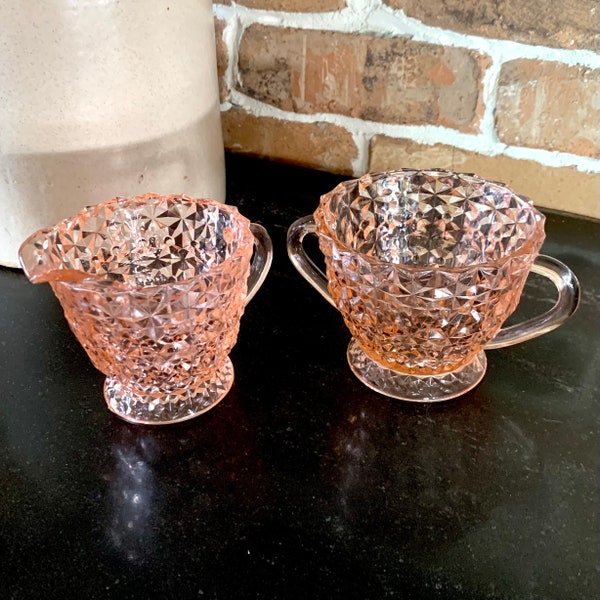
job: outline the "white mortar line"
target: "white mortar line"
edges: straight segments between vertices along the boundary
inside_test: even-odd
[[[353,176],[360,176],[369,170],[370,146],[371,136],[361,130],[356,132],[351,132],[353,140],[357,149],[357,156],[351,163]]]
[[[488,137],[491,142],[495,144],[500,144],[495,125],[495,114],[497,103],[497,96],[501,66],[500,61],[492,59],[491,63],[484,73],[482,80],[482,99],[484,107],[484,112],[480,124],[480,129],[481,135]]]
[[[227,55],[228,61],[225,73],[225,80],[228,90],[234,89],[236,85],[239,42],[241,38],[241,27],[236,15],[232,14],[226,18],[226,25],[223,31],[223,40],[227,49]]]

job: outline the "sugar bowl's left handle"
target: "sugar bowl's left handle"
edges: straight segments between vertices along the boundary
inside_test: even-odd
[[[250,272],[247,283],[247,293],[245,301],[246,305],[252,299],[261,286],[265,279],[271,266],[273,254],[273,248],[271,239],[264,227],[255,223],[250,223],[250,229],[254,236],[254,240],[255,250],[251,265]]]
[[[301,218],[296,221],[289,227],[287,237],[287,245],[288,255],[293,265],[304,278],[309,283],[333,306],[337,306],[328,290],[328,284],[326,275],[313,261],[306,252],[303,245],[303,240],[308,234],[317,235],[315,221],[313,215],[309,215]]]

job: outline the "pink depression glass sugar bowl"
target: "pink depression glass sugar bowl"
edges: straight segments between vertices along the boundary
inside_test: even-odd
[[[352,336],[346,357],[353,372],[367,387],[387,396],[409,401],[431,402],[451,399],[465,393],[481,382],[487,367],[485,349],[501,348],[539,336],[561,325],[578,308],[579,284],[571,270],[558,260],[538,254],[544,240],[544,217],[527,198],[518,195],[503,184],[487,181],[475,175],[445,171],[404,169],[370,174],[342,183],[322,197],[315,214],[296,221],[288,231],[288,251],[291,261],[305,279],[340,311]],[[559,293],[554,306],[545,313],[503,329],[503,323],[516,308],[530,270],[552,280]],[[302,241],[307,234],[316,234],[325,260],[325,275],[305,252]]]
[[[205,199],[195,199],[182,195],[147,195],[129,198],[118,198],[84,209],[75,216],[32,235],[20,246],[19,257],[25,273],[33,283],[49,282],[61,304],[70,327],[96,367],[106,375],[104,394],[109,409],[127,421],[144,424],[169,424],[190,419],[214,407],[229,391],[234,379],[233,367],[228,355],[236,340],[245,306],[262,284],[270,267],[272,256],[271,240],[263,227],[249,222],[236,208]]]

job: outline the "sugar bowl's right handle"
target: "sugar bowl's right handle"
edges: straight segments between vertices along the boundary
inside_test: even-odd
[[[316,227],[314,217],[310,215],[297,220],[289,227],[287,235],[287,248],[289,257],[292,263],[303,277],[331,304],[336,306],[328,290],[326,277],[322,270],[309,258],[303,246],[303,241],[307,234],[312,234],[316,235]]]
[[[542,314],[511,326],[501,329],[491,341],[486,344],[485,349],[495,349],[504,347],[529,340],[549,332],[558,327],[574,313],[578,306],[580,295],[579,283],[574,273],[564,264],[555,258],[544,255],[539,255],[532,266],[531,271],[550,279],[558,289],[558,299],[552,308]]]

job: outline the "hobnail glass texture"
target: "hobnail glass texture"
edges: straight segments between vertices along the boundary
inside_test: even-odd
[[[32,282],[49,281],[62,306],[70,327],[96,367],[106,375],[105,396],[109,408],[123,418],[138,423],[170,423],[191,418],[211,408],[227,393],[233,381],[233,368],[228,355],[236,341],[241,317],[244,311],[254,240],[249,221],[234,208],[208,200],[198,200],[182,196],[147,195],[134,198],[117,198],[102,204],[86,208],[74,217],[35,234],[21,248],[21,261],[28,276]]]
[[[527,276],[544,240],[544,218],[527,199],[517,195],[503,185],[484,180],[476,176],[437,170],[398,170],[392,172],[372,174],[342,184],[323,197],[314,216],[320,247],[325,257],[328,289],[354,339],[348,353],[350,365],[359,378],[371,387],[388,395],[410,400],[442,400],[461,394],[476,385],[485,372],[486,364],[483,349],[517,306]]]

